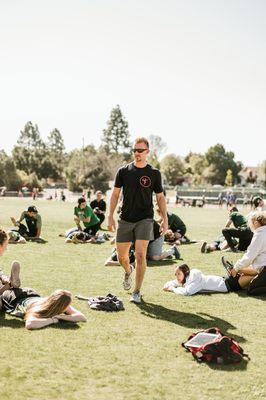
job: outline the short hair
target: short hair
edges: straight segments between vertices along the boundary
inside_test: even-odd
[[[3,244],[8,238],[7,234],[4,230],[0,229],[0,245],[4,245]]]
[[[75,236],[77,240],[85,241],[86,240],[86,236],[84,232],[80,231],[76,233]]]
[[[234,206],[235,207],[233,207],[229,210],[230,214],[232,212],[238,212],[238,208]]]
[[[259,204],[263,199],[259,196],[255,197],[253,200],[253,204],[255,207],[256,209],[259,205]]]
[[[261,211],[257,211],[253,213],[250,216],[250,218],[252,222],[257,221],[261,226],[265,226],[266,224],[266,212]]]
[[[79,207],[82,203],[86,202],[86,199],[84,197],[80,197],[78,200],[78,203]]]
[[[144,143],[147,147],[149,150],[149,142],[147,138],[143,137],[137,137],[134,142],[135,143]]]
[[[29,206],[27,211],[30,212],[38,213],[37,208],[34,206]]]

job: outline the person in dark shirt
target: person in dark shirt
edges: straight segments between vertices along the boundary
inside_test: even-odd
[[[252,240],[253,234],[248,225],[247,219],[243,215],[239,213],[237,207],[232,207],[229,212],[229,218],[226,224],[226,227],[221,231],[228,244],[230,248],[233,252],[240,251],[245,251],[248,247]],[[234,238],[238,238],[239,240],[237,249],[235,246]],[[234,226],[233,228],[229,227],[233,224]]]
[[[14,226],[18,227],[18,231],[20,235],[26,238],[26,240],[35,239],[40,239],[41,230],[42,226],[42,219],[35,206],[31,206],[29,207],[28,207],[27,211],[22,212],[22,213],[19,219],[17,220],[13,217],[11,217],[11,220],[14,225]],[[25,225],[21,223],[24,219],[26,223],[26,227]]]
[[[96,214],[98,218],[100,221],[100,229],[102,224],[105,218],[106,207],[106,203],[104,199],[103,200],[103,195],[101,191],[99,189],[96,193],[96,199],[95,199],[92,201],[91,201],[90,205],[93,210],[94,214]]]
[[[108,228],[111,232],[116,226],[114,218],[114,213],[120,196],[121,188],[123,191],[123,200],[117,232],[116,241],[116,245],[119,261],[125,271],[123,286],[125,290],[129,290],[131,286],[131,276],[133,269],[130,265],[129,260],[129,251],[131,243],[135,242],[136,267],[136,272],[135,287],[130,301],[137,303],[141,303],[141,298],[140,291],[144,277],[146,266],[146,258],[147,248],[150,240],[153,240],[153,192],[155,192],[157,203],[162,213],[161,232],[162,236],[168,228],[165,195],[164,197],[160,171],[154,168],[146,162],[149,154],[149,143],[146,138],[143,137],[135,139],[133,151],[135,161],[119,169],[116,175],[114,186],[111,196],[110,203],[108,221]]]

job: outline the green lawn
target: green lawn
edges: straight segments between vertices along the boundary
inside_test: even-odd
[[[162,262],[147,268],[143,289],[143,303],[139,306],[129,303],[129,294],[122,290],[122,269],[118,267],[104,267],[104,260],[110,255],[111,247],[109,243],[98,245],[79,245],[65,244],[58,234],[73,225],[72,215],[73,205],[38,200],[36,204],[43,218],[43,237],[48,240],[48,244],[29,243],[25,245],[11,245],[0,261],[2,269],[8,271],[12,260],[17,259],[22,263],[22,285],[33,287],[43,294],[48,294],[59,287],[71,290],[73,294],[94,295],[113,293],[124,299],[125,311],[117,313],[91,311],[85,302],[75,300],[73,304],[88,316],[88,322],[77,326],[66,324],[55,325],[38,331],[26,331],[23,321],[0,314],[1,332],[1,375],[0,386],[1,398],[6,400],[51,399],[109,399],[191,399],[265,399],[265,378],[262,373],[266,364],[265,345],[265,304],[262,298],[249,298],[242,294],[225,294],[197,295],[189,298],[163,292],[162,287],[165,282],[173,277],[174,262]],[[216,326],[239,341],[251,358],[250,362],[232,366],[213,366],[197,363],[190,354],[185,352],[181,344],[194,330]],[[188,225],[188,236],[193,239],[211,239],[217,236],[226,219],[226,210],[177,208],[178,213]],[[189,265],[199,268],[206,273],[223,274],[223,268],[220,263],[220,253],[200,254],[199,244],[181,246],[182,257]],[[0,223],[2,228],[9,228],[9,216],[17,216],[30,203],[23,199],[1,199],[0,204]],[[230,260],[236,260],[238,255],[230,253]]]

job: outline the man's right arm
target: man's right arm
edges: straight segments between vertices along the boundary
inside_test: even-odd
[[[109,207],[108,224],[108,228],[110,231],[114,231],[116,228],[114,219],[113,215],[117,205],[119,199],[121,188],[117,187],[114,187],[111,195]]]

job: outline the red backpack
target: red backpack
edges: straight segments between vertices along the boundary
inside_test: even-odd
[[[203,330],[194,333],[189,337],[187,341],[182,343],[182,346],[192,353],[193,357],[199,362],[208,361],[206,362],[221,364],[240,363],[244,357],[250,358],[245,354],[241,346],[233,339],[225,335],[216,327]],[[197,335],[202,333],[209,334],[210,338],[208,341],[201,345],[197,345],[193,344],[192,338],[196,338]],[[208,334],[204,336],[208,339]]]

